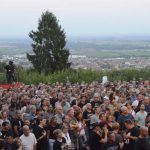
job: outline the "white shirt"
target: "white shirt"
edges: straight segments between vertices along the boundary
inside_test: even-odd
[[[136,99],[132,104],[133,107],[137,107],[139,103],[138,99],[137,101]]]
[[[137,121],[139,126],[145,126],[146,121],[144,120],[146,120],[147,112],[145,110],[142,114],[139,110],[139,112],[137,112],[135,116],[135,120]]]
[[[23,150],[33,150],[34,145],[36,145],[37,141],[34,134],[32,133],[30,133],[29,136],[25,136],[24,133],[20,138],[22,142],[23,148]]]

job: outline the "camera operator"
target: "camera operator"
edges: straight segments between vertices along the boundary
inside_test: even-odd
[[[15,67],[13,63],[13,61],[9,61],[9,64],[5,66],[6,71],[6,75],[7,83],[13,83],[14,81],[14,77]]]

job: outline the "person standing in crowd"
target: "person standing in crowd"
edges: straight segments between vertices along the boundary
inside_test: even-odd
[[[138,100],[135,100],[132,104],[133,108],[134,106],[135,112],[138,112],[140,109],[140,107],[143,101],[143,95],[142,94],[138,94],[137,99]]]
[[[99,123],[100,123],[100,117],[99,119],[100,111],[100,107],[95,107],[94,111],[96,112],[90,117],[90,123],[91,125],[96,122]]]
[[[93,98],[91,102],[92,108],[94,108],[100,106],[101,103],[100,98],[100,94],[98,93],[94,93],[94,94]]]
[[[115,133],[111,132],[108,132],[108,141],[107,142],[104,146],[103,150],[122,150],[124,145],[123,141],[118,143],[116,141]]]
[[[92,124],[92,129],[89,139],[89,144],[90,150],[101,150],[106,142],[107,142],[107,136],[108,130],[105,126],[104,134],[104,138],[102,137],[103,135],[101,134],[101,130],[99,125],[100,124],[96,122]]]
[[[141,104],[140,109],[140,111],[136,113],[135,118],[136,122],[137,120],[137,125],[141,127],[147,125],[145,123],[147,122],[145,121],[147,116],[147,112],[145,110],[145,105],[143,104]]]
[[[17,148],[13,140],[14,140],[13,136],[11,134],[7,134],[5,140],[5,145],[4,150],[16,150]]]
[[[127,132],[123,134],[125,141],[124,150],[133,150],[135,146],[135,142],[137,139],[139,135],[139,132],[140,134],[139,128],[135,127],[133,121],[131,120],[126,120],[125,122],[125,126],[127,130]]]
[[[150,148],[150,143],[148,141],[148,128],[146,127],[141,127],[140,130],[140,135],[135,143],[135,147],[134,150],[149,150]]]
[[[121,109],[121,113],[118,117],[118,120],[117,121],[120,125],[121,129],[124,129],[125,127],[124,122],[127,120],[133,120],[133,116],[129,113],[128,112],[128,108],[126,106],[122,106]]]
[[[87,103],[84,111],[83,112],[83,118],[86,124],[86,128],[87,127],[85,130],[87,138],[88,139],[89,138],[90,124],[90,119],[93,114],[92,107],[90,103]]]
[[[46,131],[45,129],[46,123],[46,119],[42,118],[44,117],[40,117],[38,118],[37,119],[38,125],[33,128],[33,132],[37,140],[37,150],[49,150],[49,144]]]
[[[12,120],[12,127],[14,138],[21,136],[20,135],[20,131],[23,125],[23,121],[21,119],[21,114],[20,110],[17,110],[15,116]]]
[[[47,135],[49,139],[49,145],[51,150],[53,150],[53,146],[55,139],[55,137],[53,131],[57,129],[60,129],[61,127],[57,122],[57,118],[54,116],[50,119],[49,124],[48,122],[46,129],[47,127]]]
[[[20,140],[21,138],[23,150],[36,150],[36,147],[37,141],[34,134],[32,133],[30,133],[30,131],[29,126],[25,125],[23,127],[23,135],[21,135]]]
[[[69,148],[70,147],[71,149],[71,140],[68,129],[68,126],[64,125],[62,128],[62,135],[65,139],[66,140],[66,144],[68,147]]]
[[[13,135],[13,134],[10,124],[7,122],[3,122],[2,125],[1,136],[0,137],[1,139],[5,139],[6,137],[6,135],[9,135],[7,134],[12,135]]]
[[[60,129],[56,129],[55,131],[54,129],[54,135],[56,140],[55,141],[53,145],[53,150],[67,150],[68,148],[68,146],[67,146],[65,138],[62,136],[62,131]]]
[[[145,110],[149,115],[150,113],[150,98],[146,96],[144,99],[144,103],[143,103],[145,106]]]

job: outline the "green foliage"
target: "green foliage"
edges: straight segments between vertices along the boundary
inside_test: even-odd
[[[42,14],[41,19],[39,19],[38,27],[37,31],[32,31],[29,33],[29,37],[33,40],[32,46],[33,52],[33,54],[27,54],[27,57],[29,61],[33,64],[33,66],[39,73],[44,72],[45,74],[52,73],[56,71],[62,70],[70,67],[70,63],[68,61],[69,54],[69,50],[65,48],[66,44],[66,38],[64,30],[61,27],[58,23],[58,21],[54,15],[54,14],[51,13],[47,11],[46,12]]]
[[[120,80],[129,81],[133,79],[134,78],[137,80],[139,80],[139,78],[144,78],[142,79],[147,80],[149,79],[150,71],[149,69],[138,70],[132,69],[119,70],[105,71],[100,71],[86,70],[80,69],[76,71],[77,70],[68,69],[55,72],[52,74],[45,75],[44,73],[39,73],[35,71],[31,70],[25,70],[21,69],[20,71],[19,69],[19,81],[24,83],[27,84],[37,84],[42,82],[43,83],[50,83],[61,82],[65,83],[69,80],[71,83],[75,83],[79,82],[80,83],[83,81],[87,82],[85,83],[90,83],[93,81],[99,81],[101,82],[102,77],[107,74],[109,81],[116,81]]]
[[[37,71],[36,71],[33,69],[24,70],[22,67],[18,66],[17,65],[16,70],[15,79],[16,77],[17,81],[22,82],[26,84],[37,84],[42,82],[43,83],[50,83],[61,82],[65,83],[69,80],[71,83],[75,83],[85,81],[86,83],[90,83],[93,81],[99,81],[101,82],[102,77],[106,75],[107,76],[108,76],[109,81],[115,81],[120,80],[129,81],[133,79],[134,77],[137,81],[138,80],[141,78],[145,80],[149,80],[150,78],[150,69],[143,69],[139,70],[133,69],[115,70],[109,71],[101,71],[85,70],[81,69],[77,70],[70,69],[66,69],[59,71],[46,75],[44,73],[40,73]],[[5,72],[5,68],[4,70],[5,63],[0,63],[0,83],[6,83]]]

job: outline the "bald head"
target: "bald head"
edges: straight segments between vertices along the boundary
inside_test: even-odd
[[[144,138],[146,138],[148,135],[148,127],[141,127],[140,130],[140,136]]]
[[[29,136],[30,131],[29,126],[25,125],[23,127],[23,132],[25,136]]]

